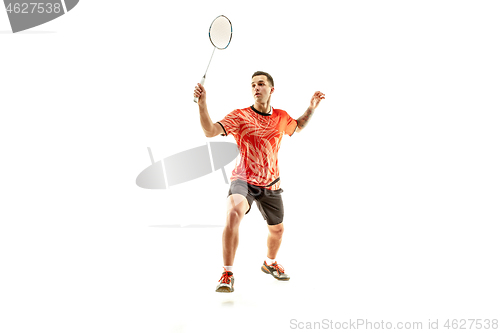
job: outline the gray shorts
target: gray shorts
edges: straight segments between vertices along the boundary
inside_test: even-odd
[[[258,207],[263,217],[267,222],[268,225],[276,225],[283,222],[284,212],[284,208],[281,194],[283,191],[282,189],[274,190],[270,190],[257,186],[253,185],[241,180],[236,180],[231,182],[228,197],[233,194],[240,194],[246,197],[249,205],[249,208],[246,214],[250,211],[253,201],[256,201]]]

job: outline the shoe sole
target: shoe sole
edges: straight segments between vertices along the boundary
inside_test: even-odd
[[[229,293],[234,292],[234,289],[229,287],[223,286],[225,287],[220,287],[216,289],[216,292]]]
[[[291,278],[290,277],[286,278],[279,278],[275,276],[272,274],[271,273],[265,266],[261,266],[261,269],[264,273],[269,274],[273,277],[279,281],[287,281]]]

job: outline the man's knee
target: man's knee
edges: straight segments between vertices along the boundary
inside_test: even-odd
[[[279,223],[281,224],[274,225],[270,225],[268,226],[270,233],[274,236],[278,237],[282,237],[282,236],[284,232],[284,228],[283,223]]]
[[[241,209],[238,209],[235,207],[233,208],[228,209],[227,214],[227,224],[226,222],[227,227],[232,228],[238,228],[240,223],[243,218],[244,214]]]
[[[242,211],[234,208],[232,208],[228,210],[227,213],[228,220],[233,221],[238,221],[242,219],[244,214],[244,213],[240,212]]]
[[[227,225],[230,227],[237,227],[241,221],[248,210],[249,206],[247,200],[244,196],[238,194],[234,194],[228,197],[227,208]]]

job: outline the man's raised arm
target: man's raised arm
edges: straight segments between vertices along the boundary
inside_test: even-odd
[[[213,123],[209,115],[206,100],[206,90],[202,85],[198,83],[194,91],[194,97],[198,97],[198,103],[200,115],[200,121],[201,125],[206,137],[213,137],[222,134],[223,130],[219,124]]]
[[[310,105],[303,115],[297,119],[297,127],[296,132],[300,132],[308,123],[312,117],[316,108],[318,107],[322,99],[325,99],[325,95],[319,91],[316,91],[313,96],[311,100]]]

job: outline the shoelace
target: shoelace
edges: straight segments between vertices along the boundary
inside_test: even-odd
[[[230,282],[230,278],[229,271],[228,271],[224,268],[225,271],[224,272],[218,282],[221,282],[225,284],[229,284]]]
[[[276,262],[271,265],[271,266],[275,268],[278,272],[280,274],[284,273],[285,271],[283,267]]]

